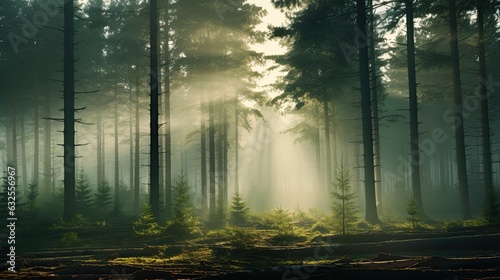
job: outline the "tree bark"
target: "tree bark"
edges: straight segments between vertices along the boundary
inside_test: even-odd
[[[235,159],[234,166],[235,169],[234,172],[235,179],[234,177],[235,192],[239,194],[239,117],[238,102],[238,98],[236,98],[235,103],[235,109],[234,113],[235,121],[235,128],[234,126],[235,135],[234,148],[235,154],[234,161]]]
[[[210,220],[214,221],[216,212],[216,201],[215,194],[216,196],[215,175],[215,137],[214,114],[214,107],[213,102],[214,101],[210,100],[209,105],[209,169],[210,191],[210,199],[209,203],[210,213]]]
[[[361,101],[363,132],[364,169],[365,177],[365,195],[366,213],[365,218],[367,222],[374,223],[379,223],[376,205],[374,169],[373,140],[373,134],[371,114],[371,101],[369,79],[370,81],[369,70],[369,64],[367,38],[367,34],[366,30],[367,26],[366,13],[366,5],[365,0],[357,0],[357,25],[360,41],[358,45],[359,51],[360,82],[361,92]]]
[[[223,132],[222,130],[223,137],[222,142],[223,140],[223,195],[223,208],[227,210],[228,202],[228,133],[227,112],[225,107],[224,105],[223,112],[223,116],[222,120],[223,124]]]
[[[165,88],[165,100],[164,104],[165,120],[165,137],[164,141],[165,157],[165,176],[164,180],[165,184],[165,204],[167,218],[171,216],[172,206],[172,163],[171,156],[172,158],[171,147],[171,119],[170,84],[170,52],[169,45],[170,37],[169,30],[170,32],[169,23],[169,0],[166,0],[165,11],[165,36],[164,40],[165,58],[165,74],[164,78]]]
[[[318,186],[321,186],[322,181],[321,170],[321,157],[320,134],[321,127],[320,126],[320,114],[319,110],[318,105],[317,103],[314,103],[314,109],[316,122],[315,123],[316,125],[314,142],[315,148],[316,170],[317,182]],[[319,191],[321,191],[321,188],[319,188]]]
[[[39,149],[40,146],[39,141],[39,122],[40,124],[39,117],[40,119],[39,110],[39,89],[35,89],[34,103],[34,157],[33,176],[32,180],[34,184],[39,184],[39,172],[40,174],[39,167],[40,166],[39,159],[40,152]]]
[[[455,133],[458,180],[460,197],[461,213],[463,219],[470,219],[472,218],[470,210],[468,184],[468,177],[466,165],[465,138],[461,90],[460,67],[458,43],[457,20],[456,0],[449,0],[449,11],[451,58],[451,61],[453,73],[453,91],[454,99],[455,121]]]
[[[135,96],[136,100],[135,104],[135,140],[134,161],[135,159],[134,168],[134,213],[139,213],[140,209],[140,177],[139,173],[140,167],[140,129],[139,131],[140,125],[140,114],[139,116],[140,101],[139,94],[140,96],[139,81],[139,73],[138,68],[136,63],[136,67],[137,73],[136,71],[135,90]]]
[[[26,148],[26,142],[25,127],[25,123],[24,114],[25,113],[21,112],[20,117],[20,133],[21,155],[21,180],[22,184],[20,184],[20,190],[19,188],[20,193],[22,193],[26,191],[29,183],[27,175],[27,169]]]
[[[369,0],[369,7],[371,18],[369,26],[370,26],[370,38],[369,42],[370,47],[371,73],[371,85],[372,107],[374,150],[375,182],[377,205],[377,209],[380,214],[383,210],[382,206],[382,194],[381,171],[381,163],[380,140],[379,117],[378,92],[378,80],[376,63],[377,59],[375,45],[375,28],[376,22],[375,17],[375,13],[373,5],[373,0]]]
[[[114,197],[114,207],[113,211],[115,215],[119,215],[120,205],[119,207],[120,201],[120,193],[119,170],[119,150],[118,127],[118,92],[115,88],[115,93],[114,116],[114,151],[115,155],[114,181],[115,185],[114,192],[115,192]]]
[[[202,89],[200,103],[200,111],[201,115],[200,120],[200,128],[201,162],[201,178],[202,210],[208,210],[207,191],[207,169],[206,146],[206,129],[205,110],[204,89]]]
[[[325,98],[323,101],[324,123],[325,136],[326,156],[326,185],[325,187],[326,193],[329,193],[331,189],[332,177],[332,166],[331,153],[330,132],[330,120],[329,113],[328,102]]]
[[[478,45],[479,67],[480,90],[481,108],[482,141],[483,165],[483,171],[485,192],[487,195],[493,193],[493,179],[491,151],[490,129],[489,112],[488,96],[486,80],[486,71],[485,46],[484,23],[484,0],[477,0],[477,14],[478,36]]]
[[[150,204],[154,215],[156,219],[159,219],[160,212],[159,197],[159,138],[159,124],[158,120],[159,110],[158,74],[158,0],[149,0],[150,8]]]
[[[51,113],[51,97],[50,90],[45,91],[44,114],[45,114],[44,129],[44,157],[43,162],[44,160],[43,167],[44,171],[43,172],[43,186],[42,191],[43,195],[48,199],[50,194],[52,189],[51,186],[51,159],[52,155],[51,132],[52,132],[51,125],[51,120],[48,119]]]
[[[74,54],[74,7],[73,0],[65,0],[64,5],[64,145],[64,204],[63,219],[68,222],[75,216],[76,212],[75,205],[76,201],[75,196],[75,115],[74,117],[75,109],[74,101],[75,97],[74,84],[75,79],[74,75],[75,71],[74,63],[75,59]]]
[[[420,169],[419,131],[418,122],[418,99],[417,94],[416,71],[415,59],[414,28],[413,5],[413,0],[406,0],[406,5],[407,37],[407,47],[408,69],[409,97],[410,127],[410,143],[411,155],[410,159],[411,167],[412,193],[418,207],[423,211],[423,208],[421,192]]]

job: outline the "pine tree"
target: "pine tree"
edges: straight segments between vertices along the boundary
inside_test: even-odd
[[[482,217],[490,224],[496,224],[500,223],[500,196],[498,192],[498,191],[493,188],[488,190],[487,189],[486,199],[484,205],[482,209]]]
[[[33,215],[37,213],[39,209],[39,205],[38,198],[39,197],[38,186],[36,182],[32,182],[34,183],[29,184],[26,196],[27,199],[26,204],[26,208],[27,212],[31,215]]]
[[[351,191],[350,180],[350,175],[349,170],[345,168],[343,164],[341,164],[337,172],[336,182],[334,185],[334,190],[332,191],[332,195],[335,200],[332,206],[332,210],[337,222],[336,227],[344,234],[348,233],[353,227],[355,223],[358,219],[356,206],[354,200],[357,196]]]
[[[419,221],[421,220],[421,215],[422,211],[418,205],[417,201],[412,197],[411,197],[408,202],[407,209],[406,209],[408,216],[409,214],[408,221],[410,221],[412,224],[412,228],[415,229],[416,229],[417,226]]]
[[[233,197],[230,212],[231,223],[234,225],[240,226],[245,225],[248,221],[248,215],[249,209],[242,195],[238,192],[237,191]]]
[[[94,198],[94,206],[98,215],[103,215],[107,214],[110,209],[112,201],[111,191],[111,187],[110,187],[108,182],[104,181],[98,186],[97,191]]]
[[[169,223],[168,228],[177,234],[188,235],[192,234],[194,232],[197,222],[197,221],[193,214],[193,205],[191,199],[190,191],[188,182],[183,173],[178,177],[173,188],[174,198],[172,205],[172,215],[173,220]]]
[[[134,233],[139,236],[153,236],[161,234],[161,229],[159,225],[153,215],[152,209],[149,203],[146,202],[143,207],[139,216],[139,219],[133,223]]]
[[[92,198],[90,186],[87,175],[81,169],[77,179],[76,186],[76,205],[77,213],[82,214],[90,208],[92,204]]]

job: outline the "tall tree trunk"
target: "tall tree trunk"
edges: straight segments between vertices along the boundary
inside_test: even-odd
[[[321,171],[321,157],[320,134],[321,127],[320,126],[320,112],[317,103],[314,103],[314,107],[315,117],[316,122],[315,125],[316,125],[314,143],[315,147],[315,151],[316,167],[317,184],[320,188],[319,187],[319,191],[321,191],[321,184],[322,180]]]
[[[466,164],[465,139],[461,89],[460,67],[458,43],[457,20],[456,0],[449,0],[449,13],[451,55],[451,61],[453,73],[453,88],[454,98],[455,120],[455,131],[456,151],[458,174],[459,181],[458,181],[460,197],[461,213],[463,219],[470,219],[472,218],[470,210],[468,186],[468,178]]]
[[[206,129],[205,110],[204,89],[202,89],[201,97],[200,102],[200,111],[201,115],[200,122],[200,137],[201,137],[200,141],[201,149],[201,180],[202,210],[208,210],[207,191],[207,169],[206,146]]]
[[[164,104],[165,120],[165,140],[164,144],[165,154],[165,201],[166,213],[167,217],[171,217],[172,193],[172,163],[171,156],[172,158],[171,147],[171,117],[170,110],[171,112],[170,91],[170,52],[169,45],[170,37],[169,30],[170,32],[169,23],[169,0],[166,0],[165,11],[165,36],[164,40],[165,58],[165,73],[164,77],[165,89],[165,100]]]
[[[377,209],[380,214],[383,210],[382,205],[382,195],[381,172],[381,163],[380,140],[379,117],[378,90],[378,86],[377,65],[376,67],[377,58],[375,46],[375,28],[376,24],[375,15],[375,11],[373,5],[373,0],[369,0],[369,7],[371,19],[370,20],[370,48],[371,84],[372,106],[373,129],[374,145],[374,154],[375,176],[375,182],[377,205]]]
[[[238,98],[236,98],[235,101],[235,108],[234,115],[235,119],[234,132],[235,132],[234,149],[235,152],[234,157],[235,162],[234,163],[234,176],[235,192],[239,194],[239,117],[238,102]]]
[[[222,101],[217,111],[218,122],[217,129],[217,151],[218,155],[217,164],[217,176],[218,190],[217,188],[218,196],[217,207],[220,212],[224,211],[224,172],[223,167],[224,163],[223,148],[224,150],[223,143],[223,121],[222,106],[223,101]]]
[[[24,112],[21,112],[20,117],[20,130],[21,130],[20,134],[21,152],[21,173],[22,178],[21,183],[22,181],[20,192],[21,190],[21,193],[26,191],[29,183],[29,181],[27,177],[27,167],[26,148],[26,144],[25,125]]]
[[[120,205],[120,199],[119,164],[119,150],[118,127],[118,92],[115,88],[115,93],[114,116],[114,151],[115,155],[114,162],[115,160],[114,177],[114,181],[115,185],[114,192],[115,192],[114,197],[114,207],[113,211],[115,215],[119,215]]]
[[[157,220],[160,214],[159,195],[159,138],[159,124],[158,120],[159,110],[158,73],[158,11],[158,0],[149,0],[150,8],[150,202],[153,214]]]
[[[223,140],[223,194],[223,208],[227,210],[228,202],[228,135],[227,130],[228,132],[227,113],[226,108],[224,105],[223,112],[223,117],[222,119],[223,129],[222,133],[223,137],[222,142]]]
[[[96,138],[97,144],[96,150],[97,160],[97,167],[96,165],[97,173],[97,184],[99,184],[103,181],[103,177],[102,170],[103,169],[102,164],[103,166],[102,157],[102,121],[101,110],[99,109],[97,110],[96,133]],[[100,102],[97,103],[101,104]]]
[[[129,189],[132,194],[133,192],[134,176],[133,167],[134,159],[133,154],[134,156],[133,133],[133,106],[132,83],[131,84],[132,77],[129,77],[129,85],[128,83],[129,89]]]
[[[52,147],[51,140],[52,142],[51,131],[52,133],[51,124],[51,120],[47,118],[49,118],[51,114],[51,90],[49,89],[45,92],[44,113],[45,117],[44,126],[44,157],[43,162],[44,160],[43,167],[44,171],[43,172],[43,185],[42,192],[45,197],[49,199],[52,188],[51,183],[51,167]]]
[[[214,222],[216,211],[216,201],[215,194],[216,196],[215,175],[215,136],[214,113],[214,107],[213,102],[211,99],[209,102],[209,165],[210,195],[210,199],[209,203],[210,213],[210,220]]]
[[[74,84],[75,79],[74,75],[75,71],[74,63],[75,59],[74,54],[74,9],[73,0],[66,0],[64,3],[64,145],[64,208],[63,217],[66,222],[70,220],[76,215],[75,202],[75,138],[75,108],[74,101],[75,97]]]
[[[373,136],[371,107],[370,84],[369,64],[367,38],[367,34],[366,30],[367,26],[366,13],[366,7],[365,0],[357,0],[357,24],[360,41],[358,45],[359,51],[360,82],[361,90],[361,101],[363,132],[364,171],[365,177],[365,195],[366,213],[365,218],[367,222],[374,223],[379,223],[376,205],[375,189],[374,166],[373,141]]]
[[[34,100],[35,98],[34,111],[34,161],[33,176],[32,180],[35,184],[39,185],[39,172],[40,174],[39,168],[40,164],[39,163],[39,157],[40,153],[39,148],[40,147],[39,142],[39,117],[40,119],[39,110],[39,88],[35,89],[35,93]]]
[[[14,96],[13,99],[12,108],[11,117],[11,130],[12,148],[11,146],[12,151],[11,158],[9,164],[17,168],[18,159],[17,144],[17,106]]]
[[[481,111],[482,136],[483,170],[485,192],[487,195],[493,193],[493,179],[491,151],[490,129],[489,116],[489,108],[487,92],[486,75],[485,43],[484,26],[484,0],[477,0],[477,21],[478,29],[479,65],[480,87]]]
[[[326,155],[326,185],[325,187],[326,193],[330,193],[332,180],[332,167],[331,152],[330,131],[330,120],[329,113],[328,102],[325,98],[325,100],[323,100],[324,122],[325,137]]]
[[[418,104],[415,61],[414,29],[413,4],[413,0],[406,0],[406,10],[407,32],[407,47],[408,69],[409,97],[410,127],[410,141],[411,157],[410,155],[412,187],[413,196],[419,208],[423,211],[423,208],[421,192],[420,171],[420,161],[418,115]]]
[[[135,89],[135,96],[136,100],[135,105],[135,140],[134,161],[135,159],[134,168],[134,204],[133,202],[134,208],[134,213],[139,213],[140,209],[140,177],[139,173],[140,167],[140,129],[139,131],[140,125],[140,114],[139,116],[140,101],[139,94],[140,96],[139,81],[139,71],[136,72]],[[136,65],[136,69],[138,69],[137,64]]]

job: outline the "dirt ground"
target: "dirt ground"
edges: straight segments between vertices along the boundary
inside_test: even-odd
[[[16,260],[16,274],[6,270],[6,264],[0,274],[0,279],[197,279],[378,279],[500,279],[500,233],[479,234],[471,232],[439,234],[367,234],[355,236],[325,236],[314,242],[297,246],[277,246],[236,248],[221,244],[184,244],[160,247],[153,246],[116,248],[79,248],[38,252],[23,252]]]

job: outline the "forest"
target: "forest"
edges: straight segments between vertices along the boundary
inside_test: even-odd
[[[0,218],[6,223],[0,233],[3,262],[0,272],[1,279],[359,279],[500,279],[500,115],[500,3],[495,0],[17,0],[2,0],[0,7],[0,162]]]

